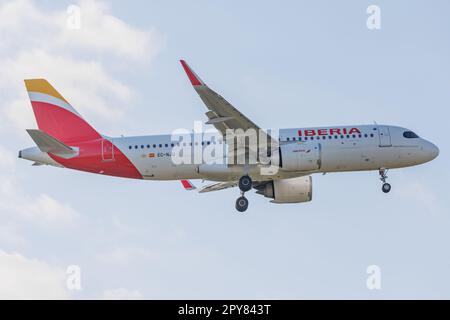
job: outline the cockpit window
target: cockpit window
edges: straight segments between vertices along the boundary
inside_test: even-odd
[[[413,132],[411,131],[405,131],[403,134],[404,137],[407,138],[419,138],[419,136]]]

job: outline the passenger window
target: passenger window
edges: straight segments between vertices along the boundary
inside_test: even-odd
[[[139,146],[135,145],[135,149],[138,149],[138,147]]]
[[[344,135],[339,136],[341,137],[342,140],[344,137]]]
[[[132,149],[132,146],[129,146],[129,149]]]
[[[162,144],[159,144],[159,148],[162,148]]]
[[[405,131],[403,134],[404,137],[409,139],[410,138],[419,138],[419,136],[413,132],[411,131]]]
[[[171,143],[171,147],[174,147],[174,145],[175,144]]]
[[[370,137],[374,137],[374,134],[370,134]]]
[[[166,149],[168,146],[168,144],[165,144]]]
[[[290,138],[287,138],[287,141],[290,141]]]
[[[366,134],[363,136],[366,138],[369,136]]]

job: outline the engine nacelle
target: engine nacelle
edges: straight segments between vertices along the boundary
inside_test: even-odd
[[[277,165],[283,170],[288,171],[314,171],[320,169],[321,165],[321,143],[297,143],[296,142],[285,144],[280,146],[278,154],[274,154],[272,158],[272,164]]]
[[[303,177],[277,180],[268,182],[262,185],[255,187],[258,190],[257,193],[273,199],[271,202],[276,203],[296,203],[307,202],[312,200],[312,180],[311,176],[305,176]]]

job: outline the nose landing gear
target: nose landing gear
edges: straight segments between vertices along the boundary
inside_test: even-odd
[[[246,176],[242,176],[239,180],[239,188],[241,191],[241,197],[239,197],[236,201],[236,209],[240,212],[244,212],[247,210],[249,203],[248,199],[244,196],[245,192],[251,190],[252,186],[252,180],[249,176],[245,175]]]
[[[387,174],[388,169],[382,168],[380,168],[379,171],[380,179],[383,183],[382,187],[382,191],[385,193],[389,193],[391,189],[391,185],[390,184],[386,182],[387,177],[388,178],[386,174]]]

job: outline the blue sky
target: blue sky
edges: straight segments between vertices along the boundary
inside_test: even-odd
[[[40,1],[0,1],[0,96],[0,135],[0,290],[0,297],[99,298],[441,298],[450,298],[448,245],[450,221],[447,122],[450,97],[450,26],[448,1],[400,1],[289,1],[281,2],[257,1],[110,1],[104,2]],[[177,60],[184,57],[202,79],[261,127],[297,127],[381,123],[406,126],[440,147],[440,157],[428,164],[389,172],[392,193],[382,194],[377,172],[313,175],[313,202],[294,205],[275,205],[259,195],[249,194],[250,207],[246,214],[236,214],[233,204],[239,192],[234,189],[205,194],[184,191],[179,182],[135,181],[46,167],[31,167],[29,163],[16,159],[17,150],[33,145],[24,129],[36,126],[22,81],[25,77],[46,77],[96,129],[107,135],[132,135],[170,133],[176,128],[191,128],[195,120],[203,120],[206,109],[188,81]],[[71,291],[66,288],[66,267],[79,264],[82,271],[82,291]],[[368,290],[366,268],[375,264],[381,268],[382,290]],[[373,3],[381,8],[381,30],[368,30],[366,8]],[[69,30],[66,25],[68,5],[80,5],[81,30]]]

